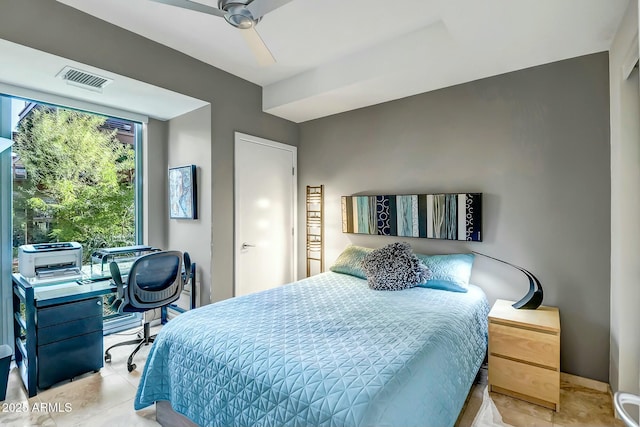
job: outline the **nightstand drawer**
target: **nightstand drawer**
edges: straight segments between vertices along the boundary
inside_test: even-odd
[[[489,354],[506,356],[510,358],[521,360],[551,368],[555,370],[559,368],[560,338],[558,334],[554,334],[513,327],[490,322],[489,327]]]
[[[559,370],[552,370],[526,364],[491,355],[489,357],[489,385],[495,386],[512,391],[537,399],[557,405],[559,402],[559,382],[560,374]]]

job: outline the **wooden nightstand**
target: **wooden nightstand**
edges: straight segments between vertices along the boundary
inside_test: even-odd
[[[511,301],[497,300],[489,313],[489,390],[508,395],[559,411],[560,395],[560,327],[559,312],[557,308],[542,306],[535,310],[513,309]]]

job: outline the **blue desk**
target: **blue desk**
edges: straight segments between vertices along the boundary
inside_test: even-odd
[[[36,396],[38,388],[47,388],[55,383],[92,371],[98,372],[103,365],[103,352],[102,295],[114,292],[115,287],[108,278],[80,285],[75,281],[33,285],[18,274],[13,274],[13,300],[15,347],[15,359],[29,397]]]
[[[85,277],[90,278],[80,285],[76,280],[38,284],[32,284],[19,274],[12,274],[15,348],[15,359],[29,397],[36,396],[38,388],[45,389],[58,382],[92,371],[98,372],[103,366],[103,317],[102,296],[117,291],[109,276],[93,275],[85,268]],[[191,279],[191,292],[190,309],[196,308],[196,264],[192,263],[189,274]],[[167,306],[161,309],[161,324],[167,323]],[[185,310],[172,303],[168,307],[179,313]]]

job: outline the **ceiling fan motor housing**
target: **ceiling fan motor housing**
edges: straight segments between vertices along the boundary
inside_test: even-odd
[[[259,21],[261,17],[257,18],[259,19],[254,18],[252,14],[246,7],[253,0],[218,0],[218,8],[226,12],[224,16],[225,20],[233,26],[242,29],[247,29],[256,25]]]

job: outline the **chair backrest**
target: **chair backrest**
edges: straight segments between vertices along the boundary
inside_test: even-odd
[[[137,309],[150,309],[165,306],[177,300],[181,294],[184,284],[184,278],[182,272],[182,253],[178,251],[161,251],[148,254],[137,258],[131,267],[127,280],[125,304]]]

